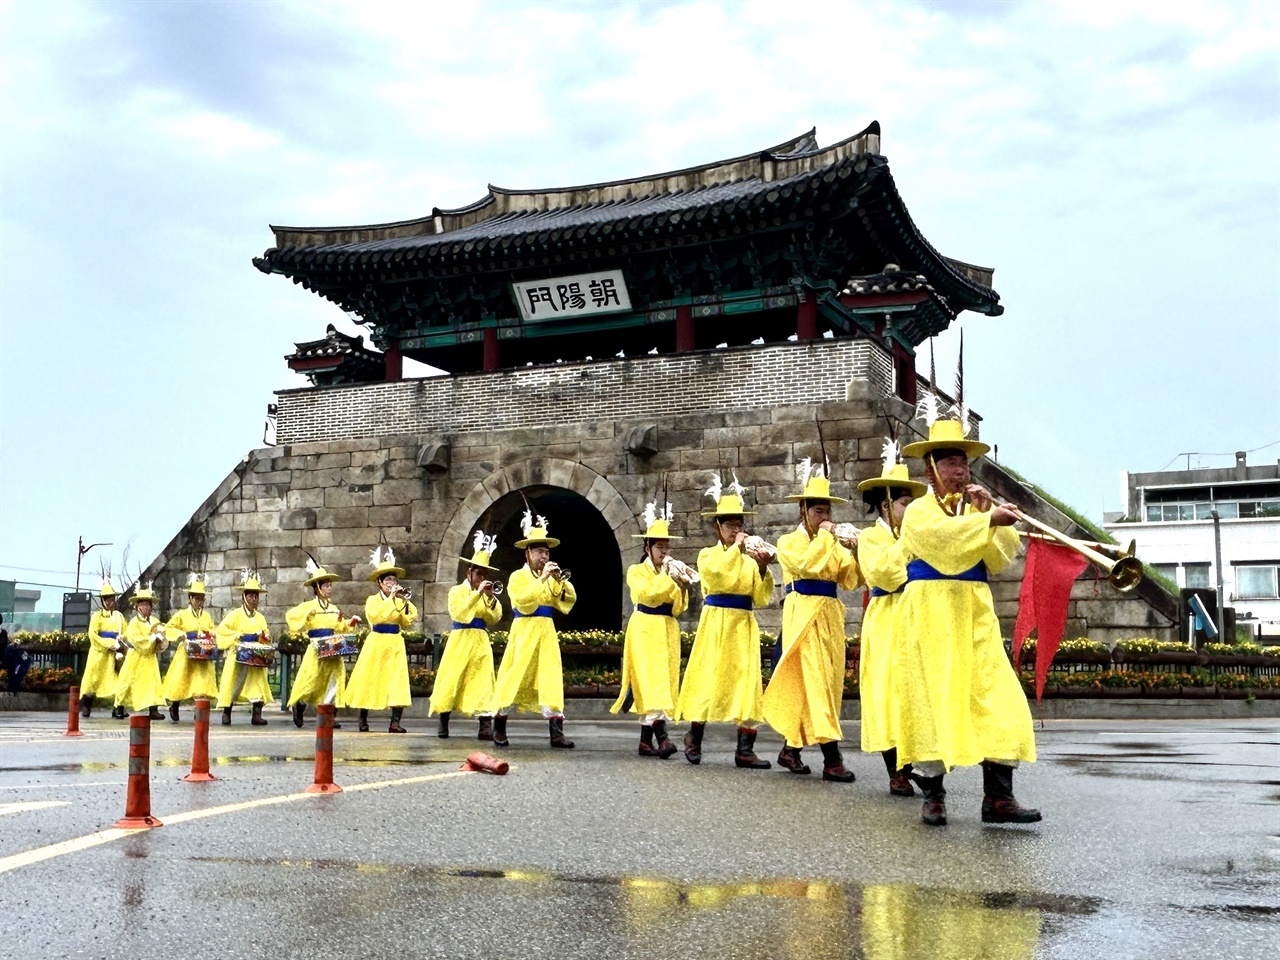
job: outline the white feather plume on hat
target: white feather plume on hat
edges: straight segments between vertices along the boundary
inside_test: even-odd
[[[652,527],[658,518],[656,501],[649,501],[645,506],[642,517],[646,530]]]
[[[313,558],[308,557],[308,559],[305,565],[304,569],[308,579],[315,575],[320,569]]]
[[[497,544],[497,540],[496,535],[490,536],[486,535],[483,530],[478,529],[473,538],[473,555],[482,552],[492,554],[496,548]]]
[[[732,493],[740,498],[742,498],[746,492],[744,487],[740,484],[736,475],[736,470],[732,474],[732,482],[729,488]]]
[[[882,473],[887,473],[900,461],[900,451],[898,441],[892,438],[884,438],[882,450]]]
[[[712,473],[712,485],[704,494],[718,504],[722,494],[722,479],[718,473]]]

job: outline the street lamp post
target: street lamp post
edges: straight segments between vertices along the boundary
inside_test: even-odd
[[[1217,608],[1216,613],[1216,624],[1219,644],[1231,642],[1224,636],[1224,617],[1223,606],[1225,597],[1220,532],[1220,517],[1217,510],[1213,509],[1210,513],[1214,528]]]
[[[75,591],[79,593],[80,581],[81,561],[84,555],[95,547],[113,545],[110,543],[94,543],[86,546],[83,542],[82,535],[78,539],[78,551],[76,569],[76,578]]]

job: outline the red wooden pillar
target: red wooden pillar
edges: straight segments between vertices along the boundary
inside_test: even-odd
[[[917,377],[914,356],[895,341],[892,345],[896,384],[896,392],[899,397],[906,402],[913,405],[917,402]]]
[[[696,343],[694,322],[690,305],[676,306],[676,352],[690,352],[696,349]]]
[[[498,337],[496,328],[484,328],[483,333],[483,371],[495,371],[500,369],[500,354]]]
[[[395,341],[387,347],[385,354],[385,382],[397,382],[403,380],[403,362],[402,353],[397,343]]]
[[[814,340],[818,338],[816,305],[816,301],[811,295],[797,305],[797,337],[798,341]]]

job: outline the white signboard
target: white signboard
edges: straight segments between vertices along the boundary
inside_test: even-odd
[[[631,303],[620,269],[587,274],[542,280],[512,283],[521,318],[527,323],[627,311],[631,311]]]

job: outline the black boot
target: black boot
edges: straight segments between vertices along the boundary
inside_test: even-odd
[[[175,701],[170,703],[169,708],[169,717],[170,721],[175,723],[179,722],[179,703]]]
[[[897,753],[896,748],[891,748],[881,752],[889,777],[889,791],[892,796],[909,797],[914,795],[914,790],[910,776],[912,769],[910,763],[899,769],[897,762]]]
[[[450,735],[449,728],[450,712],[441,712],[439,715],[439,722],[438,737],[444,739],[448,739]]]
[[[148,719],[153,721],[164,719],[164,713],[155,705],[149,706],[148,715]]]
[[[778,757],[778,764],[794,774],[805,775],[812,773],[809,767],[801,758],[801,748],[784,745]]]
[[[556,717],[549,719],[550,743],[553,748],[566,749],[573,749],[575,745],[574,742],[566,738],[563,731],[564,717]]]
[[[828,781],[846,783],[854,782],[856,776],[844,766],[838,742],[832,741],[820,744],[824,762],[822,779]]]
[[[654,728],[650,725],[642,725],[640,729],[640,743],[638,747],[638,754],[643,757],[658,757],[658,751],[654,746]]]
[[[684,753],[689,763],[696,765],[700,764],[702,740],[705,729],[705,722],[692,722],[688,733],[684,736]]]
[[[1013,767],[985,760],[982,764],[983,769],[984,795],[981,817],[983,823],[1029,823],[1041,821],[1042,817],[1040,810],[1022,807],[1014,797],[1012,784]]]
[[[230,706],[223,708],[221,725],[231,725],[232,707]]]
[[[84,718],[90,718],[94,696],[91,694],[80,697],[80,715]]]
[[[947,824],[947,817],[945,803],[946,790],[943,785],[944,775],[940,775],[933,777],[922,777],[918,776],[913,778],[921,788],[924,798],[922,809],[922,823],[933,826],[942,826]]]
[[[479,718],[479,727],[477,739],[483,741],[492,742],[494,738],[492,726],[492,718],[488,716],[483,716]]]
[[[121,705],[117,705],[113,713],[113,718],[118,719],[125,720],[129,719],[129,715],[125,706]]]
[[[767,769],[771,767],[771,763],[758,757],[753,750],[757,734],[755,729],[739,726],[737,732],[737,745],[735,753],[735,765],[740,768]]]
[[[656,720],[653,725],[653,730],[658,758],[663,759],[668,759],[677,752],[677,748],[668,737],[667,729],[665,720]]]
[[[506,715],[496,714],[493,719],[492,741],[496,747],[505,747],[509,745],[506,726],[507,724],[507,719]]]
[[[366,708],[359,711],[359,721],[358,728],[359,732],[369,732],[369,725],[368,720],[369,712]]]
[[[304,723],[306,704],[302,702],[296,702],[292,708],[292,719],[295,727],[301,728]]]
[[[263,703],[259,701],[252,703],[252,707],[251,724],[257,726],[267,725],[268,721],[262,717]]]
[[[408,732],[401,726],[400,721],[403,711],[403,707],[392,707],[391,712],[391,717],[388,730],[389,733],[403,733]]]

